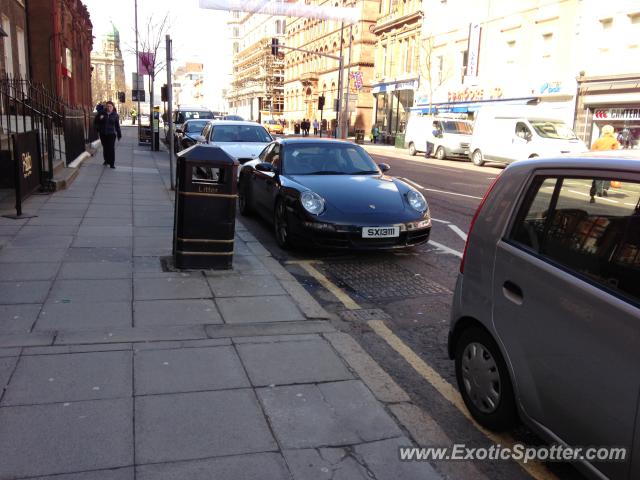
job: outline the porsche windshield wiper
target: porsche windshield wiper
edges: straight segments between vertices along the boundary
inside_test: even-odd
[[[323,171],[318,171],[314,172],[306,173],[306,175],[342,175],[346,174],[346,172],[338,171],[330,171],[327,170]]]
[[[365,175],[374,174],[378,174],[381,172],[372,170],[370,171],[364,171],[352,172],[348,174],[350,175]]]

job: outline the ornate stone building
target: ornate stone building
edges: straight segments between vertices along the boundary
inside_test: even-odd
[[[262,121],[264,117],[280,118],[283,112],[283,64],[282,55],[274,56],[271,52],[271,38],[283,39],[287,26],[285,17],[254,13],[232,12],[232,19],[228,22],[233,46],[233,67],[231,87],[226,96],[229,106],[229,113],[237,114],[248,120]]]
[[[316,52],[338,56],[342,53],[344,60],[344,92],[349,87],[349,123],[351,134],[353,129],[364,129],[368,131],[371,127],[373,99],[371,92],[375,46],[376,38],[370,30],[379,15],[379,0],[362,0],[335,2],[324,0],[310,0],[309,4],[328,7],[339,6],[359,8],[361,15],[361,20],[352,24],[343,24],[339,21],[304,18],[289,18],[287,26],[286,45],[307,50],[312,53],[285,50],[285,76],[284,80],[285,112],[284,116],[289,125],[304,118],[320,121],[321,113],[318,109],[318,96],[325,95],[325,105],[322,115],[326,127],[332,128],[335,124],[336,116],[335,101],[338,97],[339,62],[336,60],[316,55]]]
[[[125,91],[128,100],[131,92],[127,91],[125,81],[124,63],[120,46],[120,37],[119,32],[116,27],[112,24],[109,32],[103,36],[100,47],[93,51],[91,55],[91,62],[93,70],[92,83],[93,105],[103,101],[110,100],[117,104],[117,92],[121,91]]]
[[[380,16],[372,29],[377,38],[373,92],[375,99],[375,121],[381,131],[392,135],[404,131],[410,109],[414,104],[414,98],[420,81],[420,67],[419,63],[423,14],[421,0],[406,0],[402,1],[380,0]]]

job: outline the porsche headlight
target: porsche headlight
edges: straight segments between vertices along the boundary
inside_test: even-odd
[[[324,211],[325,206],[325,202],[323,198],[319,195],[311,191],[306,191],[301,194],[300,198],[303,208],[308,212],[314,215],[318,215]]]
[[[407,194],[407,198],[408,202],[411,207],[419,212],[423,212],[427,210],[427,204],[426,200],[423,195],[419,192],[415,190],[410,190]]]

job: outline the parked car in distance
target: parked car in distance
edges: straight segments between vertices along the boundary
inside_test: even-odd
[[[174,145],[175,152],[178,152],[191,146],[196,144],[199,135],[201,135],[203,129],[208,122],[208,120],[200,119],[192,119],[184,122],[181,127],[176,129],[176,139]]]
[[[301,243],[320,247],[352,249],[388,249],[415,246],[428,241],[431,228],[431,217],[427,202],[422,194],[406,183],[385,174],[389,167],[385,164],[376,165],[367,152],[360,146],[347,141],[294,138],[290,139],[280,138],[269,145],[261,155],[260,162],[252,161],[241,168],[238,190],[240,212],[244,215],[256,212],[273,222],[277,244],[285,250]]]
[[[201,135],[197,137],[198,143],[211,144],[215,144],[224,149],[227,153],[235,158],[242,164],[255,159],[273,139],[264,127],[253,122],[218,120],[212,120],[207,123],[202,131]]]
[[[553,157],[562,154],[575,154],[584,152],[588,150],[584,142],[578,138],[569,126],[552,111],[536,106],[505,106],[503,107],[483,107],[477,112],[473,127],[473,133],[471,137],[469,158],[476,166],[482,166],[486,161],[508,164],[518,160],[540,157]]]
[[[422,115],[412,114],[408,121],[405,136],[405,142],[411,155],[415,155],[419,152],[426,152],[427,142],[432,144],[431,155],[440,160],[451,157],[468,158],[472,127],[471,122],[461,119],[437,117],[429,115]]]
[[[489,188],[472,220],[453,298],[448,346],[449,355],[454,361],[459,390],[472,416],[484,427],[494,430],[511,429],[519,419],[548,441],[571,446],[622,447],[628,449],[623,461],[584,461],[576,465],[589,477],[628,480],[640,478],[640,427],[639,416],[640,361],[640,151],[588,152],[578,157],[522,161],[510,165]],[[597,196],[596,191],[610,187],[607,198]]]
[[[174,133],[181,128],[183,123],[188,120],[196,119],[205,120],[212,120],[218,113],[201,107],[178,106],[173,112]],[[168,123],[165,121],[165,138],[168,142]]]
[[[281,123],[274,119],[270,119],[263,122],[263,126],[272,134],[283,134],[284,130],[284,128]]]

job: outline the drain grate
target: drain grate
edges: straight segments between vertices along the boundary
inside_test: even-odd
[[[374,309],[366,309],[348,310],[339,312],[339,314],[343,320],[350,322],[366,322],[370,320],[387,320],[391,318],[387,313],[380,309]]]
[[[429,295],[452,294],[450,290],[436,282],[419,275],[416,275],[392,262],[384,261],[375,263],[361,262],[340,262],[324,264],[323,268],[332,276],[340,282],[354,291],[362,297],[369,300],[420,296]]]

